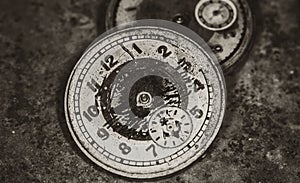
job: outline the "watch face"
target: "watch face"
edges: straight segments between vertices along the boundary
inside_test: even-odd
[[[144,20],[114,29],[96,39],[87,49],[74,68],[69,79],[65,96],[65,110],[68,126],[73,138],[85,155],[98,165],[109,171],[124,176],[134,178],[154,178],[170,174],[184,168],[200,157],[213,141],[221,125],[225,108],[225,85],[222,73],[214,56],[210,49],[199,36],[188,29],[175,23],[159,20]]]
[[[214,0],[216,1],[208,0],[200,0],[196,6],[195,11],[195,15],[196,19],[200,25],[207,29],[214,31],[219,31],[224,30],[228,28],[233,25],[236,20],[237,16],[237,10],[235,4],[230,0]]]
[[[238,60],[240,60],[249,47],[251,43],[253,31],[253,21],[250,7],[247,0],[190,0],[186,1],[178,0],[165,0],[161,1],[155,0],[112,0],[107,11],[106,20],[106,27],[109,29],[115,26],[132,21],[142,19],[160,19],[172,21],[185,26],[191,29],[202,37],[209,45],[215,54],[223,70],[227,72],[232,68]]]

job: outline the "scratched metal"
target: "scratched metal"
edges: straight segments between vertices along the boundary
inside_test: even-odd
[[[188,166],[202,155],[212,142],[221,126],[225,109],[225,83],[222,72],[211,50],[199,36],[188,29],[175,23],[159,20],[144,20],[114,29],[102,35],[93,42],[79,60],[71,74],[67,87],[65,97],[65,110],[68,126],[72,136],[76,143],[86,156],[98,165],[111,172],[124,176],[134,178],[155,178],[171,174]],[[137,106],[139,100],[145,100],[147,105]]]

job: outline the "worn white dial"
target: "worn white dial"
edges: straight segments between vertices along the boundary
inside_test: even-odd
[[[129,25],[117,28],[99,37],[89,46],[74,68],[69,80],[65,96],[65,109],[67,122],[73,138],[82,151],[94,162],[105,169],[123,176],[135,178],[152,178],[167,175],[177,171],[189,165],[204,153],[218,132],[223,118],[225,107],[225,86],[222,73],[213,54],[200,37],[188,29],[171,22],[155,20],[145,20],[133,23]]]

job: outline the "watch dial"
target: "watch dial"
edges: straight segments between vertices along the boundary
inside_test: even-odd
[[[178,0],[166,0],[162,1],[152,0],[112,0],[107,11],[106,20],[106,27],[109,29],[115,26],[132,21],[142,19],[161,19],[175,22],[191,29],[202,37],[209,45],[215,54],[223,70],[229,72],[237,61],[241,59],[250,46],[252,40],[253,30],[253,20],[251,10],[247,0],[190,0],[186,1]]]
[[[135,178],[152,178],[167,175],[177,171],[189,165],[204,153],[218,132],[223,118],[225,107],[225,85],[222,73],[213,54],[209,48],[199,36],[188,29],[175,23],[160,20],[145,20],[117,28],[97,38],[87,49],[74,68],[69,80],[65,97],[65,108],[68,125],[73,138],[82,151],[94,162],[105,169],[120,175]]]
[[[234,24],[237,18],[237,10],[235,4],[230,0],[218,0],[214,1],[208,0],[200,0],[196,6],[195,11],[195,15],[196,19],[201,26],[207,29],[214,31],[219,31],[224,30],[228,28]]]

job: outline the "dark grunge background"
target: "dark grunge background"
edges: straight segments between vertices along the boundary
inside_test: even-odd
[[[75,63],[83,51],[94,38],[104,31],[105,10],[109,1],[97,0],[70,0],[66,1],[56,0],[0,0],[0,75],[1,80],[0,89],[0,182],[122,182],[133,181],[112,174],[98,167],[85,157],[70,137],[64,118],[63,99],[67,79]],[[206,157],[197,161],[187,169],[167,178],[159,180],[162,182],[264,182],[300,182],[300,123],[299,118],[300,92],[300,35],[300,6],[298,0],[256,0],[254,11],[257,19],[256,36],[253,47],[244,65],[226,76],[228,92],[228,105],[225,119],[217,137],[212,145],[206,153]]]

